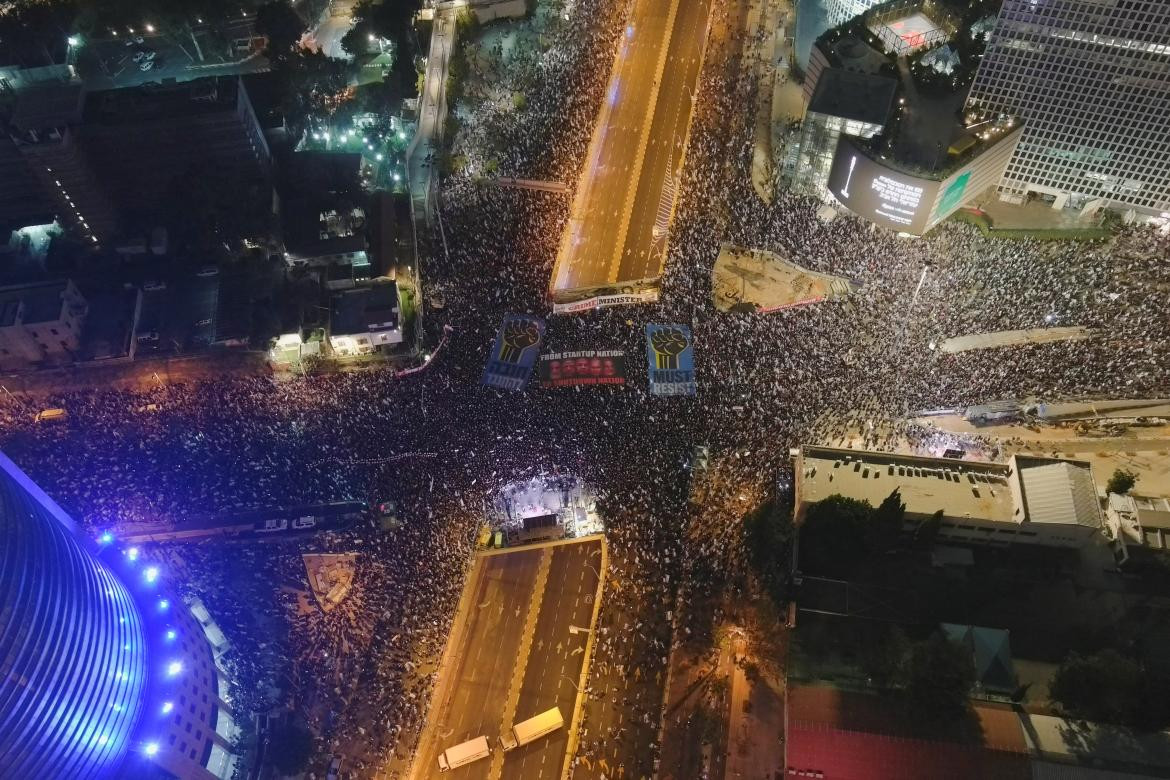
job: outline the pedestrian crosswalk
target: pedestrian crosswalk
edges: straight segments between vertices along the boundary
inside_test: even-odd
[[[667,169],[659,202],[653,229],[653,236],[655,241],[662,239],[667,233],[677,192],[677,182],[671,170]]]

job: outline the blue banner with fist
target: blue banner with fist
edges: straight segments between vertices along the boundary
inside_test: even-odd
[[[651,395],[697,395],[697,386],[695,378],[693,351],[693,337],[689,327],[677,324],[646,324],[645,329],[650,391]]]
[[[530,376],[537,359],[546,325],[542,319],[529,315],[508,314],[505,318],[498,332],[481,381],[485,385],[507,390],[517,390],[523,388]]]

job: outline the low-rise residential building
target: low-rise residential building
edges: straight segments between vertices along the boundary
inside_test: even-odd
[[[386,280],[338,292],[332,297],[329,341],[335,356],[348,357],[375,353],[379,347],[394,345],[403,342],[397,284],[393,281]]]
[[[1089,463],[1085,462],[1013,455],[1006,464],[915,456],[892,453],[810,446],[799,449],[795,455],[796,518],[799,523],[807,506],[835,494],[870,502],[875,506],[896,489],[904,502],[906,527],[916,527],[940,511],[942,515],[938,540],[993,545],[1026,544],[1078,548],[1090,543],[1105,526]]]
[[[84,323],[88,309],[85,299],[71,280],[0,288],[0,370],[8,371],[29,368],[48,363],[60,363],[71,362],[79,351]]]
[[[1117,529],[1118,538],[1131,545],[1140,546],[1162,551],[1170,550],[1170,497],[1143,495],[1122,495],[1111,493],[1108,497],[1106,512],[1107,520],[1111,528]]]

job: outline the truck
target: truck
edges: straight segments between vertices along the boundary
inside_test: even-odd
[[[558,707],[554,707],[529,719],[514,725],[510,732],[500,736],[501,747],[505,752],[532,742],[563,727],[564,722]]]
[[[35,415],[35,422],[39,423],[50,422],[59,422],[63,421],[67,418],[67,414],[66,410],[59,408],[48,408],[42,410]]]
[[[445,750],[438,758],[439,771],[444,772],[460,767],[489,756],[491,752],[486,736],[480,736]]]

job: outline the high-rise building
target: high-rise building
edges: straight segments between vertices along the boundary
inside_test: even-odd
[[[1052,203],[1053,207],[1089,210],[1109,206],[1153,217],[1170,210],[1170,4],[1165,0],[1005,0],[968,98],[968,112],[988,117],[1007,113],[1023,120],[1023,134],[999,184],[1001,198],[1017,204],[1032,196]]]
[[[271,152],[242,82],[236,77],[208,77],[181,83],[87,92],[70,69],[59,69],[35,79],[25,71],[0,72],[0,242],[13,229],[54,222],[96,244],[122,236],[142,235],[166,220],[168,202],[173,206],[177,193],[190,191],[189,179],[197,172],[202,182],[229,183],[234,194],[245,203],[271,204]]]
[[[832,28],[847,21],[877,5],[882,0],[824,0],[824,9],[827,20],[827,27]]]
[[[228,696],[205,625],[166,588],[162,567],[147,562],[136,548],[122,548],[107,536],[95,543],[84,536],[71,518],[6,457],[0,454],[0,777],[45,780],[128,780],[132,779],[225,780],[235,770],[230,743],[238,733],[224,699]]]

